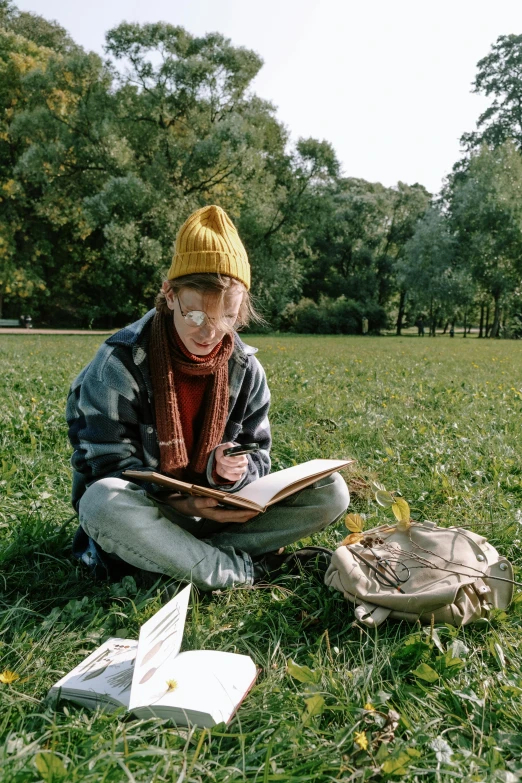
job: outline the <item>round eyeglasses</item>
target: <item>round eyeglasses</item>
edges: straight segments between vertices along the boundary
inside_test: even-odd
[[[224,316],[219,319],[210,318],[204,311],[196,310],[183,311],[179,297],[177,297],[181,315],[186,323],[190,326],[201,327],[207,323],[216,323],[217,328],[219,328],[219,323],[225,324],[228,327],[233,327],[237,321],[237,316]]]

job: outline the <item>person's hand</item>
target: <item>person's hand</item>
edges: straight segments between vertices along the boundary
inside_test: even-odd
[[[227,524],[232,523],[244,523],[256,516],[258,512],[250,510],[234,509],[229,509],[218,507],[218,501],[213,498],[181,495],[176,493],[169,496],[162,501],[166,503],[171,507],[180,513],[189,516],[200,517],[221,523]]]
[[[232,442],[228,442],[220,445],[216,448],[214,453],[215,463],[215,468],[217,473],[220,477],[236,483],[244,474],[248,467],[248,460],[247,455],[228,456],[224,456],[223,452],[227,449],[236,445]]]

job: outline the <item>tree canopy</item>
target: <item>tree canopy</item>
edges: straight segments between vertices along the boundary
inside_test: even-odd
[[[343,175],[333,146],[326,140],[302,139],[291,145],[288,131],[277,119],[274,106],[253,94],[252,83],[264,63],[255,52],[235,45],[218,32],[196,37],[183,28],[162,22],[141,25],[124,22],[106,33],[106,60],[79,47],[59,24],[19,10],[8,0],[0,0],[0,311],[13,315],[30,311],[40,323],[118,326],[148,310],[170,261],[177,230],[193,209],[216,202],[231,214],[247,248],[253,269],[254,295],[272,328],[359,331],[366,316],[373,331],[395,324],[397,333],[422,312],[434,322],[492,302],[494,313],[492,335],[499,333],[503,312],[511,311],[520,279],[520,208],[522,121],[522,36],[501,36],[479,65],[474,88],[494,97],[490,107],[479,119],[476,132],[464,136],[466,150],[437,201],[421,184],[387,186]]]

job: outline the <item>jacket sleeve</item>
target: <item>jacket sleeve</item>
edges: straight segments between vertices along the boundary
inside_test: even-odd
[[[237,491],[248,484],[270,472],[271,462],[270,458],[271,434],[268,415],[270,404],[270,393],[263,367],[253,355],[248,358],[252,364],[252,371],[249,381],[248,397],[242,418],[240,431],[236,437],[236,442],[241,443],[257,442],[260,447],[259,451],[248,455],[248,469],[238,482],[234,484],[218,484],[213,480],[214,450],[211,454],[207,466],[207,478],[209,486],[229,492]]]
[[[120,359],[116,358],[110,346],[103,345],[94,360],[72,384],[67,403],[67,418],[69,426],[69,438],[74,449],[71,461],[73,469],[84,476],[86,484],[103,477],[118,476],[126,469],[139,469],[144,467],[142,429],[147,427],[140,423],[138,413],[140,407],[139,386],[131,372]]]

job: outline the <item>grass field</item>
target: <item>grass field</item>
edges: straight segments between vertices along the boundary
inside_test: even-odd
[[[0,683],[0,780],[6,781],[257,781],[346,781],[353,780],[518,781],[522,776],[522,602],[517,599],[508,613],[496,612],[488,624],[456,630],[443,626],[432,639],[430,629],[393,623],[371,632],[355,624],[352,608],[315,578],[284,579],[270,588],[193,596],[186,627],[185,648],[208,647],[251,654],[263,673],[229,729],[179,731],[158,720],[139,722],[64,705],[56,711],[43,701],[49,686],[110,635],[135,635],[141,623],[161,605],[160,588],[127,578],[119,584],[92,583],[69,557],[69,541],[75,525],[69,505],[69,451],[63,414],[68,383],[93,354],[101,338],[92,336],[0,336],[0,558],[0,671],[9,670],[19,676],[12,684]],[[266,370],[272,391],[273,463],[275,470],[316,456],[357,458],[352,509],[368,515],[367,528],[386,519],[364,491],[361,479],[373,478],[406,496],[415,519],[468,526],[484,534],[516,564],[521,579],[522,499],[522,347],[519,343],[456,339],[305,337],[250,337]],[[382,716],[393,708],[401,718],[388,743],[382,743]],[[292,676],[287,668],[289,658],[314,671],[312,686]],[[341,523],[317,537],[316,542],[335,547],[347,533]],[[431,685],[413,673],[423,661],[440,674]],[[449,661],[458,649],[458,664]]]

